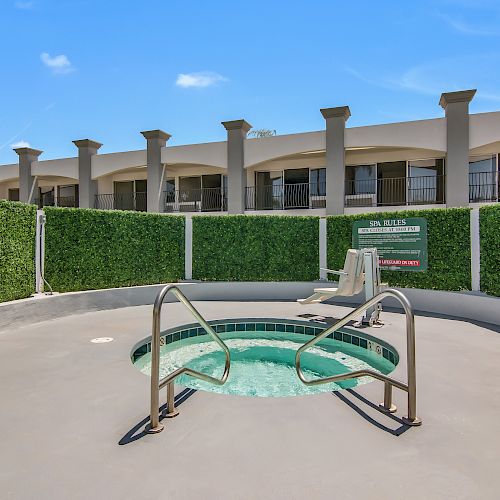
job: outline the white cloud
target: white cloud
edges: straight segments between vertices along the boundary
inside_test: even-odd
[[[500,35],[500,31],[497,27],[489,26],[472,25],[459,19],[456,19],[449,16],[442,14],[438,15],[451,27],[456,31],[463,34],[467,35],[480,36],[496,36]]]
[[[40,56],[41,61],[49,68],[55,73],[62,74],[68,73],[74,71],[74,68],[66,55],[59,55],[51,57],[48,53],[44,52]]]
[[[29,142],[22,140],[20,141],[19,141],[10,145],[12,149],[21,148],[30,148],[31,146],[31,144]]]
[[[192,73],[188,73],[186,74],[182,73],[177,76],[176,82],[175,82],[177,86],[185,88],[202,88],[212,86],[224,81],[228,79],[215,72],[194,72]]]
[[[500,64],[500,55],[492,53],[473,56],[465,56],[436,60],[423,64],[410,67],[398,74],[371,77],[366,75],[377,75],[375,71],[363,73],[350,67],[345,67],[344,71],[360,81],[369,85],[391,90],[403,90],[424,95],[438,96],[443,92],[447,92],[474,88],[478,88],[476,99],[499,102],[500,95],[491,83],[497,80],[500,72],[496,69]]]
[[[25,10],[29,10],[33,8],[34,6],[34,1],[18,1],[14,3],[14,6],[18,9]]]

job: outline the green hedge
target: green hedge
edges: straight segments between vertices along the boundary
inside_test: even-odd
[[[35,269],[34,265],[35,257],[36,206],[0,200],[0,302],[24,298],[30,296],[35,290]]]
[[[133,212],[86,209],[54,208],[48,207],[44,209],[47,216],[46,231],[46,251],[45,272],[46,278],[53,289],[60,292],[150,284],[178,281],[184,274],[184,217]]]
[[[193,218],[193,277],[200,280],[255,281],[304,281],[318,279],[319,271],[318,257],[319,253],[319,223],[317,217],[273,216],[202,216]]]
[[[480,279],[482,291],[490,294],[500,296],[500,206],[496,205],[480,207],[480,245],[481,267],[481,277]]]
[[[346,251],[352,246],[352,222],[356,220],[382,218],[422,217],[427,219],[428,227],[428,270],[424,272],[382,271],[382,279],[391,286],[449,290],[469,290],[471,286],[470,257],[470,210],[466,208],[449,209],[415,210],[408,210],[395,212],[363,214],[350,216],[333,216],[327,218],[328,250],[328,267],[332,269],[341,269],[344,263]]]

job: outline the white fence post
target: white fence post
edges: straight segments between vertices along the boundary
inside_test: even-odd
[[[327,218],[319,218],[319,263],[320,271],[319,275],[321,280],[327,280],[327,272],[321,269],[323,268],[327,268]]]
[[[474,291],[480,291],[480,233],[479,210],[478,208],[473,208],[470,212],[470,228],[471,250],[471,289]]]
[[[192,218],[186,216],[185,221],[185,280],[192,280]]]
[[[37,210],[36,215],[36,229],[35,252],[35,278],[36,276],[35,289],[36,293],[43,293],[44,289],[44,282],[43,278],[44,274],[44,254],[45,232],[45,216],[43,210]]]

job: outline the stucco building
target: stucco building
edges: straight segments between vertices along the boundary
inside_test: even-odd
[[[443,118],[348,128],[349,106],[321,109],[326,127],[321,131],[248,139],[247,134],[252,126],[244,120],[222,122],[228,134],[226,141],[168,147],[169,134],[160,130],[142,132],[146,146],[144,150],[99,154],[100,143],[87,139],[75,141],[75,157],[43,161],[41,151],[30,148],[15,149],[20,158],[17,164],[0,165],[0,198],[51,205],[133,210],[174,213],[225,213],[326,215],[400,209],[405,206],[416,208],[469,206],[476,203],[497,202],[499,198],[500,111],[469,115],[469,104],[476,90],[442,93],[439,103],[445,111]]]

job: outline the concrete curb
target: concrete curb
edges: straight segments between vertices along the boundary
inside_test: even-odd
[[[36,297],[0,304],[0,331],[75,314],[134,306],[151,305],[156,295],[165,284],[75,292]],[[325,282],[214,282],[180,283],[189,299],[199,301],[291,301],[310,295],[315,287],[325,286]],[[403,288],[399,288],[408,297],[416,311],[432,315],[442,315],[491,324],[500,326],[500,298],[476,292],[453,292]],[[353,297],[337,298],[330,303],[338,304],[360,304],[365,297],[361,294]],[[395,301],[387,298],[386,305],[399,310],[399,304]],[[176,300],[173,296],[168,296],[167,302]]]

